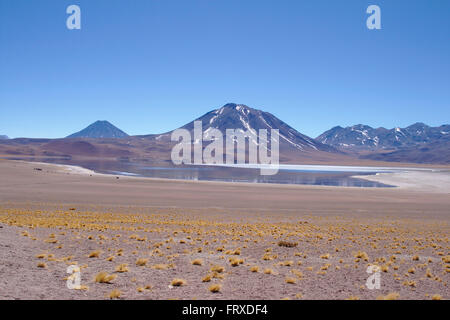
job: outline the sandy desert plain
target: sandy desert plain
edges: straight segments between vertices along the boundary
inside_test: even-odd
[[[450,170],[386,174],[370,177],[379,181],[396,184],[399,188],[361,188],[184,181],[103,175],[79,168],[16,161],[0,160],[0,299],[300,299],[450,299],[449,279],[450,273],[449,230],[450,214]],[[67,268],[71,265],[80,266],[81,284],[77,289],[67,289]],[[380,269],[380,288],[370,290],[365,285],[370,275],[366,271],[371,264]]]

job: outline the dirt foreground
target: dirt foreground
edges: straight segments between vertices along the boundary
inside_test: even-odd
[[[446,186],[447,178],[441,175],[435,180],[441,183],[438,187],[378,189],[176,181],[103,175],[74,167],[0,160],[0,299],[194,299],[418,299],[449,299],[450,255],[449,251],[450,191]],[[68,288],[73,281],[79,275],[81,282],[73,289]],[[68,266],[77,272],[69,279]]]

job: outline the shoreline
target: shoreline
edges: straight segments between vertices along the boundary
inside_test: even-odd
[[[386,173],[378,173],[374,175],[364,176],[353,176],[353,177],[381,183],[385,184],[394,185],[399,189],[411,191],[450,194],[450,170],[430,171],[426,172],[424,171],[420,171],[408,170],[410,171]]]
[[[245,185],[265,187],[263,186],[296,187],[308,187],[320,189],[325,188],[348,189],[382,189],[397,190],[401,189],[411,191],[439,193],[450,193],[450,170],[434,168],[406,167],[360,167],[365,169],[369,168],[375,170],[380,168],[380,171],[393,170],[392,172],[378,172],[372,175],[351,175],[352,178],[381,183],[389,187],[365,187],[343,186],[316,185],[302,184],[263,183],[245,182],[221,181],[199,180],[177,179],[147,177],[138,175],[115,173],[102,173],[79,166],[75,165],[58,164],[52,163],[2,159],[3,161],[12,162],[19,162],[32,165],[39,165],[61,170],[55,170],[61,173],[71,174],[83,176],[87,175],[92,176],[117,177],[124,179],[149,180],[151,181],[193,183],[208,184]],[[328,165],[323,167],[345,168],[348,166],[330,166]],[[299,167],[311,167],[311,165],[292,165]],[[358,167],[352,166],[353,170]],[[313,165],[317,168],[321,166]]]
[[[18,162],[30,165],[35,164],[61,170],[56,170],[56,172],[66,174],[71,174],[83,176],[88,176],[119,177],[123,179],[129,179],[158,182],[173,182],[199,184],[217,184],[246,186],[257,187],[268,187],[272,186],[277,187],[294,187],[303,188],[305,187],[317,189],[322,189],[324,188],[331,189],[335,188],[340,189],[397,189],[397,186],[380,182],[386,185],[386,187],[371,187],[349,186],[320,185],[308,184],[282,183],[245,182],[210,180],[197,180],[181,179],[159,178],[142,176],[127,172],[119,173],[103,173],[88,169],[81,166],[40,162],[21,160],[16,160],[0,159],[1,160],[9,162]],[[364,176],[352,176],[354,175],[348,177],[370,181]],[[344,166],[334,166],[337,167],[346,167]],[[421,169],[425,171],[430,169]],[[315,165],[313,166],[317,167],[319,166]]]

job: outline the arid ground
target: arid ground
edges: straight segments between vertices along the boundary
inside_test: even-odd
[[[450,299],[449,281],[450,269],[449,235],[450,227],[450,176],[448,171],[370,177],[386,183],[397,183],[401,187],[383,189],[181,181],[102,175],[81,169],[36,163],[0,160],[0,299],[202,299]],[[67,286],[67,268],[72,265],[80,267],[81,286],[71,290]],[[369,265],[379,270],[380,288],[369,289],[366,285]]]

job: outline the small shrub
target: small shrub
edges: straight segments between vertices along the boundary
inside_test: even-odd
[[[298,243],[294,242],[284,241],[279,241],[278,244],[278,246],[282,247],[293,248],[293,247],[297,247]]]
[[[274,271],[272,269],[268,268],[267,267],[264,271],[264,274],[274,274]]]
[[[109,275],[105,272],[101,272],[97,274],[94,279],[96,281],[94,282],[103,283],[110,283],[118,276],[114,275]]]
[[[251,268],[250,266],[250,271],[255,273],[259,271],[259,267],[257,266],[252,266]]]
[[[222,273],[225,271],[225,268],[222,266],[215,265],[217,266],[213,266],[211,269],[211,272]]]
[[[191,262],[193,266],[194,265],[201,266],[203,265],[203,260],[201,259],[196,259]]]
[[[147,264],[148,260],[149,259],[142,258],[140,260],[139,258],[136,262],[136,265],[139,266],[145,266]]]
[[[219,284],[214,284],[209,287],[209,291],[213,293],[217,293],[220,292],[221,288],[221,285]]]
[[[121,294],[121,292],[119,290],[115,289],[113,290],[109,293],[109,298],[111,299],[115,299],[120,298]]]
[[[286,283],[290,284],[294,284],[296,283],[296,279],[291,277],[287,277],[285,280]]]
[[[202,278],[202,282],[210,282],[212,278],[213,277],[209,274],[207,275],[206,276]]]
[[[120,273],[124,273],[129,271],[128,266],[127,264],[122,264],[118,265],[115,269],[115,271]]]
[[[395,292],[391,292],[393,293],[390,293],[384,296],[380,296],[376,299],[379,300],[396,300],[400,297],[399,293]]]
[[[186,281],[184,279],[176,278],[172,280],[171,285],[174,286],[182,286],[186,285]]]
[[[98,250],[96,251],[91,252],[88,256],[90,258],[98,258],[100,254],[100,251]]]

